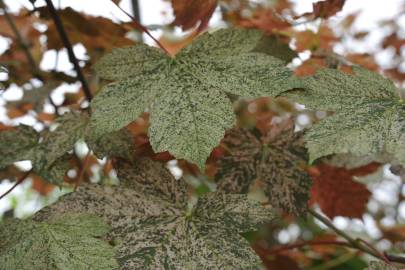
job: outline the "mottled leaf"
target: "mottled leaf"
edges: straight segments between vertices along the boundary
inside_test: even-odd
[[[118,264],[115,258],[115,252],[112,246],[98,238],[103,236],[108,233],[110,227],[102,221],[102,219],[92,215],[80,214],[68,214],[66,215],[56,216],[44,222],[36,222],[32,220],[7,220],[2,224],[0,224],[0,236],[2,240],[0,244],[0,270],[18,269],[25,270],[37,269],[50,270],[75,270],[102,269],[109,270],[118,268]]]
[[[390,265],[384,262],[380,261],[373,261],[371,262],[370,262],[368,267],[365,269],[363,270],[399,270],[398,268],[392,265]]]
[[[227,93],[253,98],[264,96],[275,96],[286,90],[301,86],[301,84],[284,65],[283,60],[258,52],[253,52],[262,35],[258,30],[224,29],[211,34],[204,34],[172,58],[153,48],[140,44],[133,47],[117,50],[101,59],[96,68],[102,78],[119,81],[105,87],[94,99],[91,104],[93,112],[90,129],[95,137],[120,129],[138,117],[145,109],[149,109],[151,118],[150,137],[151,145],[156,152],[168,151],[179,159],[185,159],[195,163],[203,169],[207,157],[223,136],[226,129],[230,128],[234,123],[233,107],[227,97]]]
[[[31,150],[38,142],[39,138],[39,134],[31,127],[23,125],[18,126],[18,127],[0,132],[0,157],[1,155],[0,164],[0,168],[3,168],[15,162],[23,160],[29,159],[29,154]]]
[[[331,69],[322,69],[315,75],[306,79],[305,84],[305,90],[297,90],[286,93],[288,97],[313,109],[337,112],[332,116],[327,118],[316,125],[306,134],[306,140],[311,162],[319,157],[336,154],[350,153],[357,156],[377,155],[386,152],[390,154],[402,164],[405,164],[405,105],[398,95],[398,90],[392,82],[378,74],[359,67],[353,67],[354,75]]]
[[[112,229],[106,238],[117,243],[117,259],[122,269],[258,269],[260,261],[247,242],[239,233],[255,229],[257,225],[270,221],[274,218],[272,211],[262,206],[257,202],[249,200],[246,195],[211,194],[200,199],[191,211],[187,206],[187,193],[184,179],[176,180],[162,164],[148,160],[141,160],[134,164],[119,162],[116,167],[119,176],[122,182],[122,186],[105,187],[98,185],[84,184],[75,192],[62,197],[59,202],[44,209],[35,216],[35,220],[46,220],[50,217],[72,211],[98,215],[111,225]]]
[[[311,181],[305,170],[307,159],[306,149],[303,146],[303,140],[302,133],[294,133],[292,124],[288,124],[280,127],[275,126],[266,134],[262,134],[258,131],[241,128],[233,129],[228,132],[223,141],[224,147],[228,153],[219,162],[219,168],[215,178],[219,191],[230,193],[247,193],[256,189],[262,189],[267,196],[272,205],[290,212],[300,215],[306,210],[306,203],[309,198],[309,189],[311,185]]]

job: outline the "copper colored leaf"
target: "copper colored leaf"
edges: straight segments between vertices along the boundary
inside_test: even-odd
[[[293,125],[287,122],[279,126],[273,126],[271,130],[266,134],[262,135],[258,130],[253,130],[237,128],[230,130],[223,141],[223,145],[229,154],[224,156],[219,162],[219,168],[215,179],[218,185],[219,191],[233,193],[245,193],[257,189],[262,189],[269,199],[270,203],[274,206],[295,214],[302,214],[306,209],[306,204],[309,197],[309,189],[311,184],[311,180],[304,168],[307,162],[307,154],[303,144],[302,133],[294,133],[293,129]]]
[[[366,210],[366,205],[371,194],[369,190],[364,185],[352,180],[354,176],[364,176],[374,172],[379,168],[380,164],[376,163],[372,163],[368,165],[354,169],[350,169],[335,167],[325,164],[321,164],[315,168],[311,168],[310,171],[313,181],[313,185],[311,191],[311,199],[310,203],[317,203],[328,217],[333,218],[337,216],[343,216],[353,218],[360,218]]]
[[[207,26],[209,21],[211,17],[214,12],[217,5],[217,0],[172,0],[172,5],[175,17],[173,24],[176,25],[181,26],[183,30],[187,30],[193,27],[199,23],[198,28],[199,31],[203,30]]]
[[[314,18],[323,18],[325,19],[335,15],[337,13],[342,10],[346,0],[324,0],[326,1],[321,1],[314,3],[313,4],[313,12],[311,13],[306,13],[302,16]]]

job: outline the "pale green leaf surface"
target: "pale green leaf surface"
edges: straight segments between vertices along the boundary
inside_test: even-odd
[[[115,258],[115,252],[112,246],[98,238],[108,233],[110,227],[102,221],[102,219],[92,215],[74,214],[57,216],[45,222],[37,222],[30,220],[9,220],[0,225],[0,236],[2,240],[0,252],[0,269],[4,270],[17,269],[26,270],[31,269],[56,270],[77,270],[102,269],[109,270],[118,268],[118,264]]]
[[[306,140],[311,162],[320,157],[335,154],[351,153],[358,156],[375,155],[386,152],[394,156],[401,164],[405,165],[405,105],[400,99],[396,88],[392,82],[378,74],[359,67],[354,67],[355,76],[337,70],[329,69],[324,69],[305,81],[305,90],[293,91],[286,94],[286,96],[313,109],[335,111],[334,115],[327,118],[316,125],[306,134]]]
[[[219,168],[215,178],[218,190],[227,193],[246,193],[259,189],[264,191],[273,206],[295,214],[300,215],[305,212],[311,185],[311,180],[305,169],[307,162],[307,155],[304,145],[302,133],[294,133],[292,124],[281,128],[274,126],[269,133],[260,138],[252,130],[241,128],[236,128],[229,131],[225,137],[223,142],[229,154],[224,156],[219,162]]]
[[[389,265],[384,262],[380,261],[374,261],[370,262],[368,267],[363,270],[399,270],[398,268],[392,265]]]
[[[274,218],[272,211],[261,206],[258,202],[250,201],[246,195],[209,194],[210,198],[203,198],[197,204],[192,212],[187,212],[186,203],[187,192],[184,181],[174,179],[163,165],[149,160],[141,160],[138,164],[121,163],[116,167],[123,186],[107,187],[96,185],[85,184],[79,187],[78,191],[64,196],[59,202],[44,209],[34,217],[38,220],[43,220],[58,214],[73,211],[95,214],[101,217],[113,227],[107,238],[116,242],[118,251],[117,258],[121,269],[222,269],[259,269],[260,260],[250,247],[248,242],[238,233],[253,230],[257,224],[261,224]]]
[[[100,75],[105,78],[118,80],[118,83],[108,86],[97,95],[92,103],[93,113],[91,123],[92,131],[96,137],[124,127],[148,107],[151,113],[151,126],[150,135],[152,147],[156,151],[169,151],[178,158],[184,158],[195,163],[202,169],[209,154],[224,135],[224,131],[233,125],[234,119],[231,103],[226,97],[227,93],[253,98],[264,96],[275,96],[284,91],[301,86],[301,84],[284,65],[281,59],[253,51],[262,35],[258,30],[223,29],[211,34],[204,34],[183,50],[173,60],[162,55],[158,61],[156,50],[143,45],[116,51],[104,57],[97,66]],[[148,59],[150,54],[150,64]]]

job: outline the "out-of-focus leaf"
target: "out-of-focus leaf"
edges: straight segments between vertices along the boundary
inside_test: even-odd
[[[321,209],[329,218],[333,218],[337,216],[343,216],[353,218],[361,218],[366,209],[366,205],[372,193],[363,184],[353,181],[353,176],[364,176],[374,172],[381,166],[377,163],[371,163],[371,164],[358,168],[347,170],[349,169],[335,167],[325,164],[321,164],[316,167],[311,168],[310,171],[313,181],[313,185],[311,189],[311,199],[310,204],[317,203]]]
[[[392,265],[388,265],[387,263],[380,261],[374,261],[370,262],[368,267],[363,270],[399,270],[398,268]]]
[[[347,0],[327,0],[323,1],[319,1],[315,3],[313,3],[313,12],[311,13],[306,13],[300,16],[309,17],[313,19],[319,18],[323,18],[325,19],[330,17],[341,11],[346,1]]]
[[[53,270],[57,269],[64,270],[77,270],[98,269],[107,270],[116,269],[118,265],[113,247],[98,238],[107,234],[110,228],[102,219],[93,215],[79,214],[68,214],[66,215],[56,216],[45,222],[37,222],[30,220],[7,220],[0,225],[0,236],[2,240],[0,244],[0,270],[18,269],[25,270],[34,269]]]
[[[173,25],[181,26],[184,31],[190,29],[198,24],[198,31],[200,31],[207,27],[208,23],[216,8],[218,0],[171,0],[175,18]]]
[[[222,143],[223,147],[229,154],[224,156],[219,162],[219,168],[215,178],[219,191],[229,193],[247,193],[253,189],[262,189],[273,206],[301,216],[307,208],[307,202],[309,198],[309,191],[311,184],[311,180],[305,169],[307,162],[307,154],[303,144],[303,140],[302,133],[294,133],[294,126],[289,122],[285,122],[279,126],[273,126],[271,130],[266,134],[261,134],[257,131],[239,128],[230,130],[225,137]]]

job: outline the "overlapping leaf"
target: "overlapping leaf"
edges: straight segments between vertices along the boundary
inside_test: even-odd
[[[118,264],[115,258],[115,252],[112,246],[98,238],[107,234],[110,228],[102,219],[95,216],[83,214],[72,214],[68,215],[56,216],[46,222],[37,222],[30,220],[7,220],[0,225],[0,236],[2,240],[0,243],[0,270],[18,269],[23,270],[39,269],[48,270],[83,270],[94,269],[109,270],[118,268]]]
[[[380,261],[373,261],[371,262],[370,262],[368,267],[365,269],[363,270],[398,270],[398,268],[392,265],[388,265],[387,263]]]
[[[201,198],[191,211],[187,211],[187,194],[186,187],[183,181],[177,181],[162,164],[146,160],[141,160],[135,164],[122,163],[117,166],[118,174],[123,181],[122,186],[108,187],[87,184],[80,187],[77,192],[65,196],[57,203],[46,208],[36,215],[36,220],[43,220],[58,214],[69,212],[73,210],[82,213],[96,214],[110,223],[113,229],[107,238],[119,243],[117,259],[122,269],[254,269],[258,269],[260,260],[251,249],[247,241],[241,237],[239,233],[253,230],[257,225],[273,219],[272,212],[254,201],[247,199],[246,195],[235,195],[211,194],[206,197]]]
[[[40,138],[39,134],[32,128],[27,126],[19,126],[13,129],[0,132],[0,140],[2,143],[0,147],[0,154],[2,157],[0,161],[0,168],[22,160],[32,160],[33,169],[36,173],[42,176],[48,181],[52,183],[59,184],[63,182],[63,177],[68,166],[66,152],[71,150],[76,142],[84,136],[88,121],[88,117],[84,115],[80,115],[75,113],[70,113],[64,115],[57,120],[58,127],[53,131]]]
[[[294,133],[292,124],[288,124],[285,126],[275,126],[266,134],[261,135],[258,131],[239,128],[230,130],[223,141],[224,147],[230,154],[223,157],[219,162],[219,168],[216,177],[217,184],[220,191],[232,193],[247,193],[256,186],[263,189],[273,206],[277,207],[296,214],[302,214],[306,209],[306,204],[309,198],[309,189],[311,185],[311,180],[305,170],[307,159],[306,149],[303,146],[303,138],[301,133]]]
[[[375,155],[385,152],[389,153],[402,164],[405,165],[405,105],[398,95],[398,90],[392,82],[375,73],[359,67],[353,67],[354,75],[348,74],[332,69],[322,69],[315,76],[307,78],[304,84],[306,90],[288,92],[286,96],[313,109],[331,111],[336,113],[317,124],[305,135],[311,161],[323,156],[339,153],[350,153],[357,156]]]
[[[211,34],[204,34],[171,59],[158,50],[141,44],[128,48],[115,50],[112,54],[106,56],[97,64],[97,70],[102,78],[119,81],[109,85],[96,96],[91,104],[93,111],[91,125],[95,138],[121,128],[138,117],[146,108],[150,108],[150,139],[153,149],[157,152],[169,151],[177,158],[192,161],[202,168],[211,151],[219,142],[225,131],[235,123],[232,106],[227,97],[227,93],[253,98],[264,96],[275,96],[286,90],[300,86],[300,84],[284,66],[284,62],[274,57],[253,51],[261,37],[261,33],[254,30],[223,29]]]

